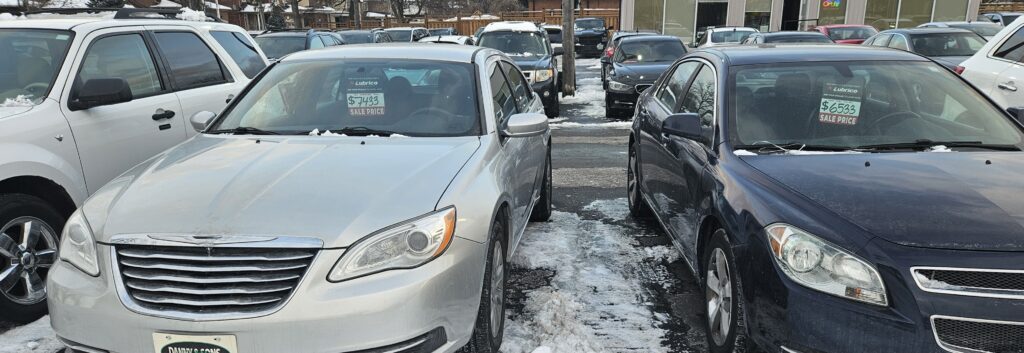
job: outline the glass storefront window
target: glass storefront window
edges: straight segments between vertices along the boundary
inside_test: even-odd
[[[963,0],[935,0],[935,6],[934,17],[931,21],[964,21],[968,10],[968,2]]]
[[[772,6],[772,0],[748,0],[746,6],[744,26],[757,29],[763,32],[768,32],[770,25]]]
[[[693,42],[694,36],[694,26],[696,17],[696,0],[666,0],[664,23],[664,34],[676,36],[683,39],[687,43]]]
[[[663,16],[665,13],[665,0],[636,0],[634,4],[634,26],[636,30],[647,31],[654,31],[661,32],[663,28]]]
[[[817,0],[820,1],[818,26],[819,25],[845,24],[846,22],[847,2],[850,0]]]
[[[898,25],[899,28],[912,28],[931,21],[934,0],[902,0],[900,4],[900,22]]]
[[[899,2],[898,0],[868,0],[865,16],[865,24],[870,25],[881,31],[891,29],[897,28],[897,22],[896,18]]]
[[[867,0],[867,5],[865,17],[865,24],[871,25],[880,30],[884,30],[896,28],[912,28],[924,23],[936,21],[964,21],[968,10],[966,0]],[[824,18],[826,8],[822,7],[822,18]],[[826,2],[833,1],[848,1],[846,0],[821,0]],[[898,13],[899,19],[895,19]]]

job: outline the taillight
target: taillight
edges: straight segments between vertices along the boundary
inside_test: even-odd
[[[613,55],[614,51],[614,47],[608,46],[610,47],[607,47],[604,54],[606,57],[610,57]]]
[[[965,70],[965,67],[959,65],[954,68],[954,72],[960,75],[962,75]]]

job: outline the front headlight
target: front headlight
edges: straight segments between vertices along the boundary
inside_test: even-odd
[[[69,263],[85,273],[94,277],[99,275],[99,271],[96,246],[91,227],[79,209],[68,220],[63,230],[59,250],[59,258]]]
[[[456,217],[455,207],[448,208],[399,224],[384,229],[362,239],[345,251],[328,276],[329,281],[338,282],[389,270],[414,268],[424,264],[442,255],[453,239]]]
[[[882,306],[888,306],[885,286],[877,270],[865,261],[819,238],[792,226],[784,224],[775,224],[766,228],[770,245],[776,261],[789,278],[802,285],[822,292],[837,296]]]
[[[613,80],[609,80],[608,83],[609,90],[615,91],[618,92],[632,92],[633,90],[633,86],[618,82]]]
[[[534,82],[542,82],[550,80],[553,76],[554,73],[552,69],[546,69],[542,70],[538,70],[534,71],[533,76]]]

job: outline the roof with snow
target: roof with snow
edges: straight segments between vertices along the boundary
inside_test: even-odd
[[[495,50],[476,46],[460,45],[440,45],[429,43],[387,43],[385,44],[369,44],[347,45],[332,47],[325,49],[297,52],[282,59],[282,63],[312,60],[333,60],[350,58],[357,59],[409,59],[441,61],[470,63],[477,54],[489,55],[499,53]]]
[[[484,33],[496,31],[504,31],[527,32],[536,32],[541,29],[535,24],[531,22],[521,21],[506,21],[504,22],[494,22],[487,25],[484,30]]]

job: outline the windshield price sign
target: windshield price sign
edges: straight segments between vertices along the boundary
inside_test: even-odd
[[[862,87],[853,85],[846,85],[825,83],[819,111],[819,121],[822,123],[842,125],[856,125],[859,118],[860,112],[862,92]]]
[[[349,80],[348,91],[346,98],[350,116],[355,117],[377,117],[385,115],[386,108],[382,82],[377,78],[353,78]]]

